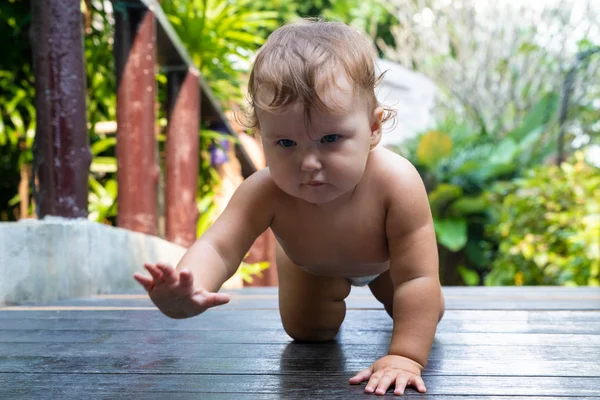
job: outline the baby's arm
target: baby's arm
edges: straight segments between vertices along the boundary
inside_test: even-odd
[[[439,276],[437,247],[433,223],[426,192],[418,173],[411,164],[398,178],[401,184],[391,193],[386,223],[386,230],[390,255],[390,275],[394,286],[393,317],[394,325],[389,354],[402,356],[417,362],[422,369],[426,365],[436,329],[441,313],[441,290]]]
[[[377,360],[372,366],[353,377],[350,383],[357,383],[369,379],[365,391],[383,395],[391,385],[395,385],[394,394],[404,394],[405,387],[413,386],[423,393],[426,389],[421,374],[427,362],[440,316],[443,312],[441,308],[441,289],[439,280],[437,247],[431,214],[426,192],[419,174],[409,162],[402,159],[400,169],[391,169],[383,178],[390,189],[387,200],[386,232],[390,256],[390,274],[394,288],[393,311],[393,330],[388,355]]]
[[[270,177],[269,170],[261,170],[244,181],[236,191],[224,211],[215,222],[189,249],[184,255],[175,270],[163,264],[145,266],[153,277],[149,278],[135,273],[135,278],[148,292],[152,300],[163,313],[174,318],[185,318],[199,314],[209,307],[226,303],[230,299],[225,295],[216,293],[225,281],[233,275],[256,238],[269,227],[273,216],[273,201],[276,188]]]
[[[256,173],[244,181],[236,191],[224,211],[210,228],[192,246],[179,262],[177,270],[185,268],[189,269],[200,286],[212,291],[218,291],[222,284],[234,274],[256,238],[269,227],[273,218],[273,202],[276,186],[272,181],[268,170],[264,169]]]

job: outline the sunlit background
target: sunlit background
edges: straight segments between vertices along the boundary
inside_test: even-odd
[[[398,110],[397,120],[388,126],[382,143],[410,160],[418,168],[427,187],[439,245],[442,280],[445,285],[600,285],[600,23],[600,2],[593,0],[550,1],[482,0],[301,0],[163,0],[159,4],[224,110],[249,146],[261,147],[254,133],[235,124],[234,113],[245,107],[245,86],[252,60],[267,36],[280,25],[300,17],[315,16],[346,22],[368,35],[378,50],[378,71],[386,73],[378,92],[379,101]],[[31,17],[29,0],[11,0],[0,2],[0,36],[5,42],[0,65],[0,222],[36,217],[36,207],[30,191],[33,138],[35,134],[35,96],[29,28]],[[88,124],[94,158],[90,173],[89,220],[115,225],[117,188],[115,174],[116,86],[112,48],[114,29],[113,6],[119,2],[85,0],[80,3],[84,22]],[[198,235],[214,220],[241,178],[220,165],[235,162],[235,157],[216,158],[227,138],[203,127],[200,133],[202,154],[197,202],[200,213]],[[159,110],[159,154],[164,154],[165,110]],[[158,70],[159,97],[165,97],[166,77]],[[240,272],[249,276],[263,268],[258,267]]]

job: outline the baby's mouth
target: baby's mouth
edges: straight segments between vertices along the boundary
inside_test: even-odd
[[[312,187],[316,187],[324,185],[326,183],[319,181],[310,181],[304,184]]]

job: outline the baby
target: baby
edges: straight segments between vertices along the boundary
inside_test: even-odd
[[[187,318],[228,302],[230,296],[216,291],[233,275],[256,238],[270,227],[278,240],[276,259],[278,272],[280,313],[284,329],[296,341],[322,342],[334,339],[345,316],[345,302],[352,285],[368,287],[394,321],[389,353],[349,380],[354,385],[368,380],[365,392],[383,395],[392,384],[396,395],[402,394],[408,385],[423,393],[427,389],[420,375],[427,362],[437,325],[444,312],[444,302],[439,281],[437,248],[430,209],[423,183],[414,167],[402,157],[378,145],[382,132],[382,124],[392,114],[379,105],[375,95],[375,51],[367,38],[345,24],[317,21],[304,21],[281,27],[270,36],[257,56],[249,81],[251,108],[249,125],[260,132],[268,167],[255,173],[241,184],[220,217],[189,249],[175,269],[163,264],[145,265],[151,278],[137,273],[133,276],[148,292],[151,299],[162,312],[171,318]]]

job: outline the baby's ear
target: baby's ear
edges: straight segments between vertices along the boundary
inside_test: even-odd
[[[371,124],[370,128],[371,134],[371,140],[370,149],[374,149],[379,142],[380,142],[382,133],[382,125],[383,115],[384,111],[382,107],[377,107],[373,112],[371,119]]]

